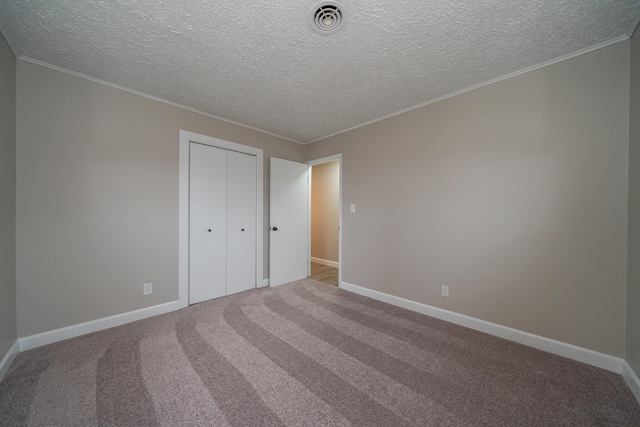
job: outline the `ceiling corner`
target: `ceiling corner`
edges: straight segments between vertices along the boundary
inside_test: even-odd
[[[640,24],[640,8],[638,8],[631,22],[627,31],[627,35],[630,39],[631,38],[637,29]]]

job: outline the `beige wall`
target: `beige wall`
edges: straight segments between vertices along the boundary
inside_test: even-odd
[[[626,360],[636,373],[640,375],[640,36],[636,33],[631,40],[631,84],[630,117],[629,178],[629,230],[628,253],[628,273],[626,339]]]
[[[123,91],[19,60],[17,66],[17,264],[18,333],[21,337],[175,300],[178,296],[178,177],[179,129],[186,130],[263,149],[265,164],[265,249],[268,245],[268,160],[270,155],[302,162],[304,151],[303,146]],[[153,282],[153,295],[142,297],[143,282]],[[265,276],[269,270],[265,250]]]
[[[17,336],[16,323],[16,306],[15,231],[16,223],[15,219],[16,191],[16,127],[15,123],[16,113],[16,61],[14,55],[0,33],[0,360],[4,357],[16,340]]]
[[[311,257],[334,262],[339,262],[338,252],[339,200],[339,160],[313,166],[312,170],[311,211]]]
[[[339,153],[343,154],[343,281],[616,356],[624,356],[625,342],[629,94],[629,41],[609,47],[468,92],[307,146],[307,160]],[[441,285],[450,285],[450,298],[441,297]],[[358,205],[355,215],[347,212],[350,203]]]

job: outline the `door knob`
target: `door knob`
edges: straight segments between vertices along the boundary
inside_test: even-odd
[[[271,228],[273,231],[277,231],[279,229],[277,227],[273,227]]]
[[[213,230],[209,229],[208,228],[208,232],[211,232]]]
[[[244,227],[243,229],[242,227],[241,231],[245,231]]]

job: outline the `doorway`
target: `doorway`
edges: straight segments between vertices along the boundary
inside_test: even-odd
[[[308,162],[310,169],[310,225],[309,229],[310,237],[310,259],[309,276],[313,279],[336,286],[340,284],[341,273],[340,269],[341,237],[340,229],[341,219],[341,156],[337,155]]]

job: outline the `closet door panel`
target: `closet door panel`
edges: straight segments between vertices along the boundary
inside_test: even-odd
[[[190,213],[189,234],[190,238],[189,269],[190,288],[189,293],[189,303],[192,304],[226,295],[227,271],[227,207],[226,203],[227,195],[227,151],[222,149],[195,143],[190,143]]]
[[[256,156],[229,151],[227,161],[228,166],[227,175],[227,294],[231,294],[254,288],[256,287],[256,239],[257,235],[256,224],[257,201],[256,186]]]

